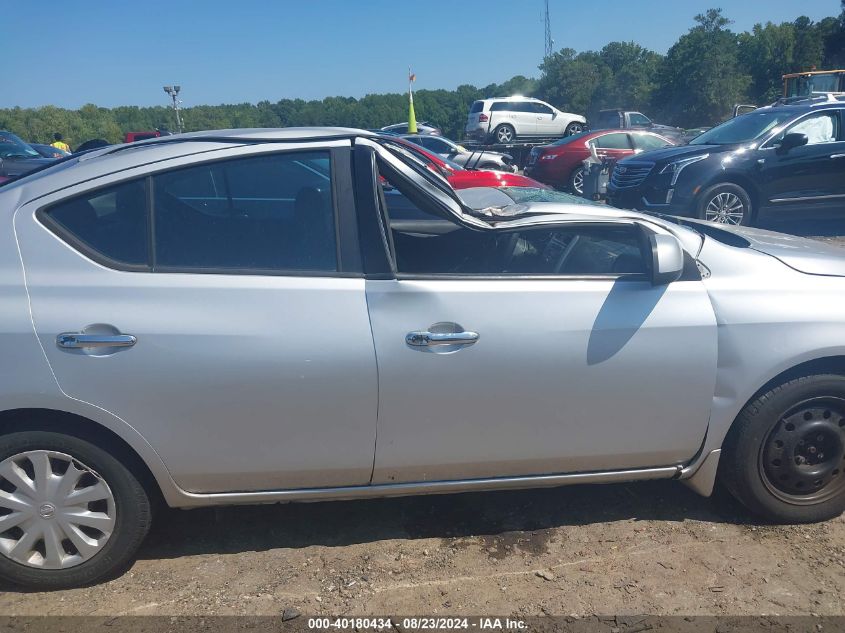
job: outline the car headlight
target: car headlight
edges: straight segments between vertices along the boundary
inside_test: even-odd
[[[674,161],[666,165],[660,172],[661,174],[668,173],[672,173],[671,186],[675,185],[681,172],[688,166],[692,164],[708,158],[710,154],[705,154],[692,157],[685,158]]]

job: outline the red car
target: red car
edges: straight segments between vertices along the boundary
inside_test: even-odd
[[[454,189],[463,189],[477,187],[526,187],[548,189],[548,186],[531,178],[519,174],[487,170],[468,170],[456,164],[446,160],[413,143],[400,138],[389,137],[390,139],[410,151],[433,171],[445,177]]]
[[[583,161],[590,156],[590,146],[595,145],[598,156],[619,160],[636,153],[658,149],[675,144],[672,140],[650,131],[605,129],[578,134],[563,138],[551,144],[533,148],[529,156],[524,172],[528,176],[559,189],[566,189],[578,195],[583,194]]]

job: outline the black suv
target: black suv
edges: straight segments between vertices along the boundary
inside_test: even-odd
[[[727,121],[705,132],[686,145],[652,151],[621,160],[613,171],[608,188],[610,203],[618,207],[696,217],[719,223],[749,225],[763,215],[786,211],[845,210],[845,98],[828,96],[787,105],[776,104],[758,109]]]

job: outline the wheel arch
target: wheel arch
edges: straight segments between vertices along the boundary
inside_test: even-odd
[[[20,431],[49,431],[66,434],[92,443],[115,456],[136,476],[153,500],[167,500],[175,486],[165,469],[166,485],[162,485],[162,475],[163,463],[151,465],[129,441],[107,426],[82,415],[55,409],[31,407],[24,407],[0,411],[0,436]]]
[[[694,208],[697,209],[700,202],[702,194],[712,187],[721,184],[733,184],[741,187],[747,192],[751,200],[752,206],[752,222],[757,218],[760,210],[761,197],[761,193],[756,183],[744,173],[736,171],[723,171],[714,176],[701,186],[694,199]]]
[[[708,496],[712,493],[718,474],[718,466],[721,449],[736,426],[743,410],[763,394],[780,385],[794,379],[819,374],[832,374],[845,376],[845,353],[823,355],[793,363],[766,379],[764,383],[746,398],[738,399],[741,404],[733,413],[730,423],[715,428],[711,425],[701,449],[691,463],[681,470],[680,479],[691,488],[704,496]]]

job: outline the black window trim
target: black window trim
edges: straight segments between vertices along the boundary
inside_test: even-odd
[[[292,277],[359,278],[364,277],[357,240],[357,224],[346,217],[341,221],[339,191],[350,193],[352,189],[350,174],[344,174],[345,178],[340,178],[339,169],[335,169],[335,157],[344,152],[351,153],[351,147],[299,147],[277,151],[249,153],[227,156],[170,167],[165,166],[143,174],[124,177],[44,205],[36,209],[35,216],[39,222],[77,252],[97,264],[116,271],[173,274],[202,274]],[[329,153],[331,162],[331,181],[335,234],[336,258],[338,271],[319,271],[313,270],[164,266],[156,265],[154,258],[155,247],[154,242],[155,212],[153,195],[154,177],[160,174],[223,162],[267,156],[289,155],[293,153],[312,153],[318,151]],[[73,200],[95,196],[98,192],[108,190],[133,181],[144,181],[147,219],[147,264],[130,264],[118,261],[94,249],[63,227],[50,216],[50,211],[55,207]],[[342,208],[348,209],[343,216],[355,215],[354,197],[350,194]],[[345,162],[347,173],[350,169],[348,157]],[[345,239],[349,244],[341,244],[341,239]],[[346,230],[340,229],[342,223]]]

